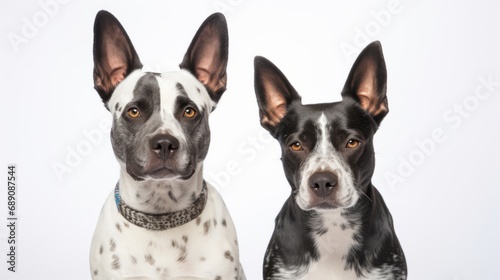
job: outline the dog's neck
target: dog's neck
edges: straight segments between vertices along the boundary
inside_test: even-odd
[[[141,212],[153,214],[159,214],[173,212],[185,209],[193,204],[201,194],[203,186],[203,180],[202,163],[199,163],[194,174],[187,180],[176,179],[164,180],[153,180],[135,181],[122,167],[121,171],[119,185],[119,190],[121,198],[129,207]]]

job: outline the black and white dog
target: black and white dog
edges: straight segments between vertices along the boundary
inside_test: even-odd
[[[264,264],[264,279],[308,279],[312,280],[331,279],[347,280],[352,279],[406,279],[407,270],[404,254],[395,233],[391,215],[380,194],[371,182],[374,166],[373,136],[388,111],[386,92],[386,68],[380,43],[374,42],[365,48],[355,62],[343,88],[341,102],[307,105],[301,104],[301,98],[281,71],[264,57],[255,57],[255,87],[262,125],[279,141],[282,149],[282,161],[286,177],[292,188],[292,192],[276,219],[275,229],[267,249]]]
[[[212,14],[200,27],[186,53],[178,71],[162,73],[148,73],[141,70],[142,64],[127,34],[116,18],[108,12],[102,11],[97,14],[94,25],[94,80],[95,88],[113,117],[111,136],[113,150],[121,168],[119,181],[115,189],[105,202],[93,238],[90,253],[91,276],[95,279],[245,279],[239,260],[239,251],[235,228],[224,202],[215,189],[203,180],[202,163],[208,152],[210,137],[208,118],[225,90],[228,53],[228,37],[226,21],[222,14]]]

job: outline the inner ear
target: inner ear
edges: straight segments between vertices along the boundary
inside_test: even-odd
[[[279,124],[286,113],[289,105],[293,102],[297,100],[300,102],[300,97],[283,73],[271,62],[265,58],[257,56],[254,61],[255,72],[254,81],[255,91],[259,108],[259,112],[261,123],[261,125],[272,133],[275,127]]]
[[[262,83],[262,90],[266,93],[264,97],[265,101],[261,103],[260,110],[261,124],[266,127],[275,127],[281,120],[284,116],[286,112],[287,107],[287,103],[286,99],[282,93],[284,89],[282,88],[284,87],[274,84],[272,80],[268,80],[268,78],[263,78]]]
[[[194,73],[198,80],[204,85],[209,88],[212,92],[216,92],[221,89],[226,87],[227,77],[225,69],[227,68],[225,62],[221,42],[220,40],[213,40],[215,34],[215,30],[207,30],[196,43],[194,47],[197,50],[193,53],[194,69]]]
[[[226,69],[228,58],[228,37],[227,24],[224,16],[219,13],[215,13],[206,19],[202,24],[193,39],[186,53],[182,62],[179,66],[183,69],[190,71],[206,88],[212,99],[217,103],[226,89],[227,77]]]
[[[387,80],[387,71],[380,43],[377,41],[368,45],[360,54],[354,63],[342,92],[342,97],[349,97],[357,101],[364,110],[368,113],[379,123],[389,111],[386,94]]]
[[[129,74],[134,70],[141,69],[142,65],[136,52],[126,32],[118,20],[110,13],[106,11],[100,11],[96,16],[94,24],[94,43],[93,47],[94,65],[94,86],[104,102],[108,101],[117,85]]]
[[[386,90],[385,86],[379,88],[379,77],[377,77],[377,66],[375,60],[369,59],[359,66],[358,70],[353,80],[353,84],[350,86],[354,89],[359,101],[361,107],[370,114],[376,116],[388,112],[386,96],[385,95]],[[385,94],[378,94],[382,92]]]

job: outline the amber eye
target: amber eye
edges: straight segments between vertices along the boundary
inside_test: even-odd
[[[346,148],[353,149],[358,147],[360,143],[358,140],[350,139],[347,143]]]
[[[185,109],[183,116],[187,118],[193,118],[197,114],[196,110],[190,107],[189,107]]]
[[[299,151],[303,150],[303,148],[301,144],[302,143],[297,142],[293,143],[291,146],[290,144],[290,148],[294,151]]]
[[[128,116],[130,116],[132,118],[136,118],[140,116],[140,112],[137,108],[133,107],[134,108],[130,108],[127,112]]]

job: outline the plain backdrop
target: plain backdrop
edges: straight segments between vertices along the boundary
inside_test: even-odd
[[[263,255],[274,226],[274,219],[290,191],[282,170],[279,146],[260,125],[253,87],[253,59],[255,55],[264,55],[280,68],[303,97],[304,103],[340,101],[340,92],[352,64],[363,47],[373,40],[381,40],[388,70],[388,97],[390,111],[375,137],[376,167],[373,183],[380,190],[394,218],[396,230],[407,257],[410,280],[498,280],[498,264],[500,260],[500,151],[498,143],[500,136],[499,108],[500,102],[500,6],[497,1],[419,1],[397,0],[369,1],[271,1],[229,0],[187,1],[115,1],[35,0],[31,1],[4,1],[0,4],[1,114],[0,170],[5,170],[0,179],[0,240],[0,279],[89,279],[88,254],[91,238],[103,202],[117,181],[119,169],[111,148],[109,134],[111,117],[93,88],[92,33],[95,14],[103,8],[111,12],[123,23],[143,62],[151,70],[171,71],[176,69],[196,31],[205,18],[214,12],[222,11],[228,20],[230,45],[227,90],[211,117],[212,142],[205,164],[205,176],[221,193],[237,227],[242,263],[249,280],[261,279]],[[18,178],[17,207],[17,273],[7,271],[7,164],[16,164]]]

